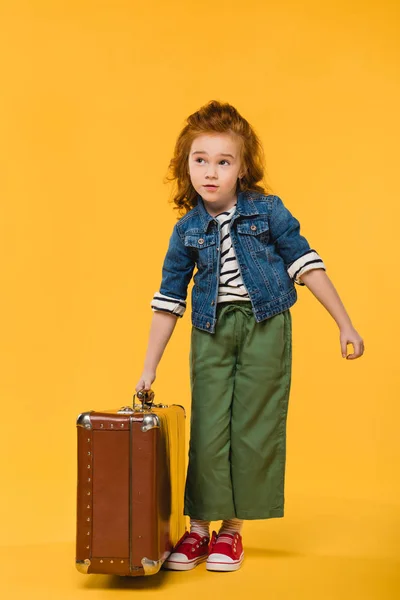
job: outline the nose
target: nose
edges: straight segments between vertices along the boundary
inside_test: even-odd
[[[211,165],[209,165],[206,172],[206,177],[214,177],[216,172],[216,167]]]

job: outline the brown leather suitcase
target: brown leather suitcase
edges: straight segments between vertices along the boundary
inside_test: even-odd
[[[185,463],[185,409],[179,405],[153,405],[154,392],[150,390],[137,393],[142,404],[135,404],[135,394],[132,407],[126,406],[118,410],[91,411],[80,414],[77,419],[77,500],[76,567],[81,572],[136,576],[156,574],[185,530],[184,503]]]

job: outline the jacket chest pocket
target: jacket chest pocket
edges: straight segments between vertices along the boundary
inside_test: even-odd
[[[270,237],[269,230],[269,225],[267,219],[255,219],[237,223],[237,231],[243,244],[248,251],[252,253],[265,252]]]
[[[214,248],[216,244],[216,239],[214,234],[185,234],[184,244],[191,249],[196,259],[197,265],[206,267],[212,264],[213,258]]]

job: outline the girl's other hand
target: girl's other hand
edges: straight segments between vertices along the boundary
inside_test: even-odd
[[[135,388],[136,393],[142,390],[148,391],[151,387],[151,385],[154,381],[156,378],[156,372],[154,371],[144,371],[142,374],[140,379]]]
[[[353,359],[360,357],[364,352],[364,343],[361,337],[354,328],[350,326],[351,327],[346,327],[340,330],[340,341],[342,354],[342,358]],[[348,343],[352,344],[354,349],[353,353],[346,356]]]

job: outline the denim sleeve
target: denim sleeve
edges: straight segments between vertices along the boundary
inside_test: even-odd
[[[286,207],[279,196],[274,196],[271,210],[270,221],[270,228],[271,238],[278,252],[284,261],[286,270],[291,278],[296,284],[304,286],[305,285],[300,278],[302,274],[312,269],[326,269],[322,259],[316,251],[310,247],[309,243],[305,237],[300,233],[300,223]]]
[[[155,293],[151,302],[151,307],[153,311],[169,312],[179,317],[183,317],[186,307],[187,288],[192,276],[195,264],[195,260],[191,253],[190,248],[185,246],[180,236],[177,224],[175,224],[169,243],[168,249],[165,257],[162,269],[162,279],[159,291]]]

